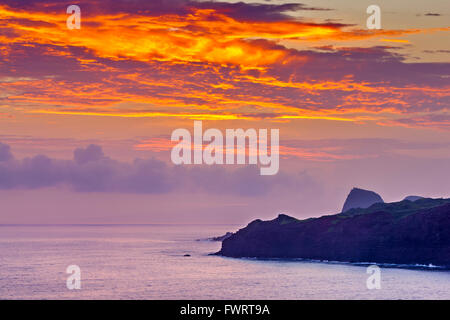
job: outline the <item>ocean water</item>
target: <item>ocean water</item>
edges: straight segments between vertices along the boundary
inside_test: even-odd
[[[234,259],[207,255],[220,249],[221,243],[195,240],[224,234],[227,231],[236,231],[239,226],[211,225],[72,225],[68,226],[0,226],[0,299],[450,299],[450,272],[391,268],[381,268],[381,289],[369,290],[366,285],[367,275],[365,266],[297,261],[264,261],[248,259]],[[81,290],[68,290],[66,286],[66,268],[70,265],[78,265],[81,269]]]

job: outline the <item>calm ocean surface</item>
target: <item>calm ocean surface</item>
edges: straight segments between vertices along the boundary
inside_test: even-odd
[[[366,285],[366,267],[341,264],[334,264],[293,261],[261,261],[246,259],[233,259],[207,255],[220,249],[221,243],[195,240],[238,230],[237,226],[142,225],[136,226],[125,225],[109,226],[94,225],[90,226],[0,226],[0,299],[450,299],[450,271],[429,271],[392,268],[381,268],[381,290],[367,290]],[[65,269],[70,265],[78,265],[81,269],[81,290],[67,290]],[[183,257],[188,253],[192,257]]]

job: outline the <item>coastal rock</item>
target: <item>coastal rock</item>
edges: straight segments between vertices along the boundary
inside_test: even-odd
[[[226,234],[221,236],[211,238],[208,240],[215,241],[220,241],[220,242],[224,240],[229,238],[229,237],[233,235],[233,233],[231,232],[227,232]]]
[[[234,257],[276,258],[289,259],[296,258],[327,261],[383,263],[417,265],[430,265],[450,267],[450,199],[419,199],[414,202],[406,201],[391,203],[377,203],[366,209],[353,209],[345,213],[300,220],[282,214],[272,221],[255,220],[222,242],[222,247],[218,255]]]
[[[353,188],[347,197],[343,207],[342,212],[345,212],[351,209],[358,208],[367,208],[376,203],[384,203],[384,202],[380,195],[372,191],[357,188]]]
[[[411,201],[413,202],[420,199],[422,199],[425,197],[417,196],[412,195],[414,196],[408,196],[403,199],[406,200]]]
[[[221,236],[214,237],[203,239],[197,239],[197,241],[214,241],[221,242],[226,239],[233,235],[233,233],[231,232],[227,232],[227,233]]]

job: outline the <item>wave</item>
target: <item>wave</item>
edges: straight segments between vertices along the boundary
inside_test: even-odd
[[[341,261],[319,260],[315,259],[293,258],[269,258],[249,257],[245,257],[237,258],[221,256],[222,258],[240,259],[256,261],[267,261],[290,262],[299,262],[316,263],[331,264],[346,265],[359,266],[364,267],[372,265],[376,265],[382,268],[388,268],[411,269],[416,270],[439,271],[450,271],[450,266],[440,266],[431,264],[402,264],[388,263],[366,262],[357,262]],[[215,255],[214,253],[210,255]]]

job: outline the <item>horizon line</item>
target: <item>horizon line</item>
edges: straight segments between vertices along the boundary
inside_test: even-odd
[[[232,224],[218,223],[217,224],[213,223],[201,224],[203,223],[144,223],[140,224],[136,223],[109,223],[111,224],[105,223],[38,223],[34,224],[26,223],[9,223],[1,224],[0,222],[0,227],[17,226],[196,226],[200,225],[205,226],[211,225],[212,226],[222,225],[226,226],[235,225],[241,225],[236,223]]]

